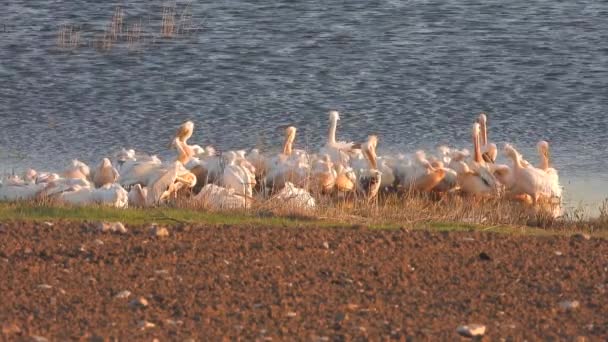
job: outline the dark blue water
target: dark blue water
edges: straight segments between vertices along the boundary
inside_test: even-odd
[[[344,139],[359,140],[374,132],[380,136],[380,150],[409,152],[442,144],[468,146],[471,122],[481,110],[489,113],[491,141],[513,143],[531,160],[536,161],[535,143],[542,138],[551,142],[553,161],[571,194],[584,191],[586,197],[608,197],[608,176],[605,172],[608,138],[608,1],[465,1],[251,1],[177,2],[177,21],[184,12],[183,26],[190,29],[171,38],[160,38],[161,1],[131,1],[127,2],[12,0],[0,4],[0,170],[30,166],[58,168],[74,157],[91,162],[122,147],[134,147],[154,154],[163,152],[171,134],[183,120],[193,119],[197,127],[193,140],[201,145],[214,144],[224,149],[276,145],[281,139],[280,126],[294,123],[299,129],[297,144],[313,148],[320,145],[326,135],[327,111],[334,108],[343,112],[338,133]],[[145,37],[132,47],[123,39],[105,51],[95,47],[118,4],[124,9],[124,27],[141,21]],[[75,25],[82,32],[78,48],[58,47],[57,35],[62,24]]]

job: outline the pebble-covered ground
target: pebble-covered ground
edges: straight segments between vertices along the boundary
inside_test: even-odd
[[[399,230],[337,229],[179,226],[167,227],[168,237],[161,229],[152,234],[147,226],[126,226],[127,232],[103,232],[88,223],[0,223],[0,320],[4,340],[119,340],[123,341],[208,340],[321,340],[458,340],[457,327],[468,324],[481,324],[486,327],[485,339],[490,341],[566,339],[606,340],[608,336],[608,244],[607,240],[584,237],[539,237],[511,236],[477,232],[457,232],[451,233]]]

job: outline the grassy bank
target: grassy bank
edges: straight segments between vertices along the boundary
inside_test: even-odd
[[[306,215],[287,212],[280,213],[262,210],[214,212],[198,208],[184,208],[172,207],[119,209],[99,206],[74,207],[52,204],[28,203],[0,203],[0,222],[13,221],[36,221],[40,222],[64,220],[71,221],[119,221],[126,224],[139,225],[154,223],[165,225],[186,224],[266,226],[281,228],[308,227],[344,228],[397,229],[424,229],[438,231],[478,231],[522,235],[569,235],[583,232],[598,237],[608,238],[608,229],[597,229],[597,225],[565,223],[547,228],[542,228],[524,225],[469,222],[453,220],[443,220],[421,217],[417,220],[406,219],[395,214],[405,215],[406,210],[394,211],[384,208],[361,212],[360,208],[351,208],[345,212],[345,208],[325,208],[314,215]]]

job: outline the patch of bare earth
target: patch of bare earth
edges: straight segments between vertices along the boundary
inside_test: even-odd
[[[60,222],[53,225],[26,223],[5,223],[0,225],[0,320],[3,337],[8,340],[25,340],[37,335],[51,340],[186,340],[216,340],[222,337],[279,341],[290,339],[318,340],[411,339],[458,340],[457,328],[462,325],[485,324],[487,340],[573,338],[584,336],[594,340],[608,338],[608,244],[606,240],[580,237],[530,237],[475,233],[436,233],[421,231],[383,231],[363,229],[286,229],[255,227],[168,227],[168,236],[152,234],[148,226],[127,226],[128,233],[95,231],[85,224]]]

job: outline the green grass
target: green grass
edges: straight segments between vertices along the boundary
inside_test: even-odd
[[[371,229],[397,229],[405,226],[398,221],[388,222],[376,222],[372,219],[364,223],[357,223],[344,219],[306,217],[302,216],[281,216],[257,212],[212,212],[200,210],[183,208],[172,208],[120,209],[100,206],[74,207],[27,203],[0,203],[0,222],[13,221],[35,221],[39,222],[63,220],[72,221],[119,221],[127,224],[136,225],[153,223],[170,225],[179,223],[188,224],[197,224],[243,226],[258,226],[284,228],[305,227],[338,228],[346,228],[363,227]],[[467,231],[478,231],[504,234],[538,236],[569,235],[579,232],[575,230],[557,229],[546,229],[522,226],[500,225],[486,225],[452,222],[434,222],[430,221],[412,225],[404,225],[409,229],[424,229],[432,231],[458,232]],[[592,232],[592,236],[608,238],[608,230]]]

